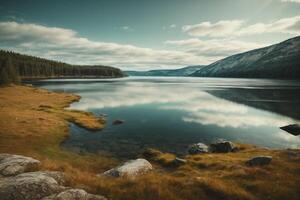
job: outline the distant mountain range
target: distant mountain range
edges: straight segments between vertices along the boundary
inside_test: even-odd
[[[277,44],[262,48],[230,56],[206,66],[201,65],[195,66],[191,66],[178,69],[166,70],[133,71],[125,71],[126,74],[130,76],[184,76],[207,77],[224,77],[257,78],[271,78],[294,79],[300,78],[300,36],[298,36]]]
[[[202,68],[195,72],[191,74],[191,76],[206,77],[234,77],[257,78],[289,78],[293,79],[300,78],[300,36],[299,36],[280,43],[263,48],[258,49],[234,55],[223,59]]]
[[[125,71],[124,73],[130,76],[188,76],[193,73],[205,66],[197,65],[199,66],[190,66],[178,69],[174,69],[166,70],[168,69],[162,70],[158,70],[140,71]]]

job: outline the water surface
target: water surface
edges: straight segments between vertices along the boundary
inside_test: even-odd
[[[106,114],[107,124],[105,130],[94,132],[87,131],[71,123],[71,136],[62,143],[62,147],[79,152],[89,152],[121,158],[134,158],[146,148],[151,147],[181,155],[186,153],[187,146],[195,142],[209,143],[221,138],[233,141],[274,148],[300,148],[300,138],[279,129],[279,127],[294,123],[299,123],[300,117],[300,81],[252,79],[208,78],[128,77],[129,78],[100,80],[95,79],[83,80],[72,79],[46,80],[36,83],[41,87],[51,90],[75,93],[83,97],[79,102],[72,104],[71,108],[90,111],[98,115]],[[123,119],[125,123],[118,125],[111,125],[115,119]]]

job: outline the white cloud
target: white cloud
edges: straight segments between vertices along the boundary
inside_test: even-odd
[[[267,23],[257,23],[249,25],[246,25],[246,22],[241,20],[224,21],[220,21],[215,23],[208,22],[204,22],[199,24],[182,26],[182,30],[192,36],[196,36],[200,37],[202,36],[217,37],[238,36],[253,35],[265,33],[285,33],[293,35],[297,35],[300,34],[300,16],[293,16],[295,17],[285,18],[281,19]]]
[[[289,2],[296,3],[300,3],[300,0],[281,0],[281,2]]]
[[[287,33],[292,35],[296,35],[300,34],[300,16],[294,16],[296,17],[285,18],[275,21],[268,23],[258,23],[250,25],[251,26],[244,27],[239,31],[235,34],[240,35],[252,35],[266,33]]]
[[[2,48],[11,49],[17,51],[47,58],[60,60],[66,62],[81,64],[101,64],[127,68],[132,68],[136,67],[141,69],[155,67],[178,67],[193,64],[206,63],[211,62],[205,57],[200,57],[191,53],[178,51],[157,50],[139,47],[132,45],[93,41],[79,36],[74,30],[54,27],[48,27],[35,24],[11,22],[0,22],[0,40]]]
[[[197,38],[190,38],[192,39],[183,40],[167,41],[164,43],[176,46],[185,51],[199,55],[211,57],[216,57],[220,56],[221,57],[228,56],[233,54],[242,52],[266,46],[265,44],[261,44],[250,42],[246,42],[238,40],[224,39],[202,40],[201,40]]]
[[[120,28],[126,31],[130,31],[134,30],[130,27],[128,26],[124,26]]]
[[[215,23],[207,22],[203,22],[199,24],[191,25],[186,25],[182,27],[182,30],[192,36],[202,36],[221,37],[227,36],[229,35],[236,31],[242,26],[243,22],[244,21],[238,20],[234,20],[230,21],[220,21]]]
[[[172,24],[171,23],[170,28],[176,28],[176,24]]]

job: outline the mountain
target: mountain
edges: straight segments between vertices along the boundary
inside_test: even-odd
[[[162,70],[158,70],[140,71],[125,71],[126,74],[130,76],[188,76],[193,73],[205,66],[198,65],[196,66],[190,66],[178,69]]]
[[[73,65],[56,61],[49,60],[41,58],[30,56],[8,51],[0,50],[0,83],[18,82],[19,79],[46,78],[106,78],[123,77],[124,75],[120,69],[108,66],[94,65]]]
[[[299,36],[280,43],[263,48],[257,49],[243,53],[238,54],[225,58],[200,69],[192,74],[190,76],[209,77],[234,77],[257,78],[274,78],[293,79],[300,78],[300,36]]]

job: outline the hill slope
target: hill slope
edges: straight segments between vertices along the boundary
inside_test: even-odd
[[[296,78],[300,78],[300,36],[299,36],[280,43],[263,48],[250,51],[244,53],[238,54],[225,58],[200,69],[190,76],[213,77],[231,77],[266,78],[285,78],[289,79]]]
[[[187,76],[202,68],[205,66],[198,65],[196,66],[190,66],[178,69],[162,70],[158,70],[140,71],[125,71],[126,74],[130,76]]]

